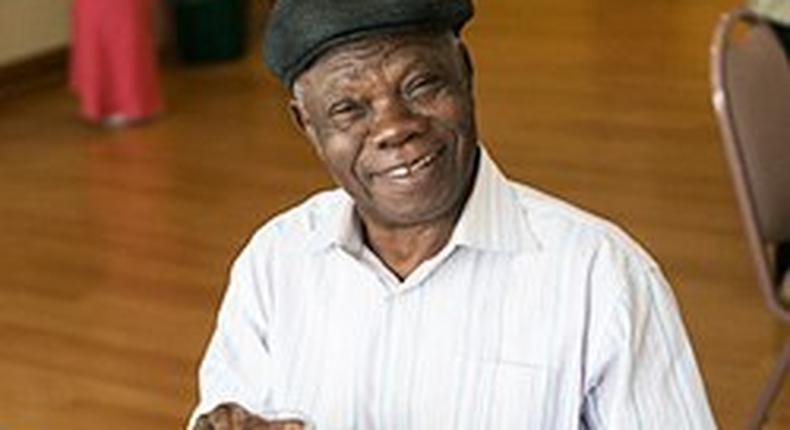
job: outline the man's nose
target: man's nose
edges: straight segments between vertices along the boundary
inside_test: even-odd
[[[401,100],[389,99],[381,102],[375,112],[375,121],[371,135],[372,143],[378,149],[386,149],[401,146],[413,138],[418,136],[426,132],[429,125],[429,122],[427,117],[414,111]]]

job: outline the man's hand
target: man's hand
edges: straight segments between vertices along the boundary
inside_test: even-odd
[[[210,412],[202,415],[198,418],[193,430],[302,430],[305,428],[303,424],[297,420],[275,421],[268,421],[260,417],[249,412],[239,405],[234,403],[225,403],[218,406]]]

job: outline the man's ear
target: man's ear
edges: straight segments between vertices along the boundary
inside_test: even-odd
[[[304,107],[301,101],[295,98],[292,98],[289,103],[289,112],[292,120],[300,132],[315,146],[317,146],[317,136],[313,125],[310,119],[309,114]]]
[[[462,64],[466,73],[467,82],[470,87],[470,91],[472,89],[471,87],[474,81],[474,66],[472,60],[471,55],[466,45],[463,41],[459,41],[459,48],[461,53],[463,64]]]
[[[299,100],[292,98],[289,102],[289,110],[290,116],[293,122],[299,131],[303,134],[307,134],[307,120],[308,122],[307,114],[304,110],[304,108]]]

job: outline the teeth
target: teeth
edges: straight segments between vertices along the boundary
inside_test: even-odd
[[[393,178],[403,178],[409,176],[413,173],[427,166],[436,159],[436,154],[431,154],[417,160],[410,165],[406,166],[399,167],[391,170],[386,173],[386,176]]]
[[[405,167],[400,167],[387,172],[387,176],[391,177],[392,178],[400,178],[408,176],[411,173],[409,168],[404,166]]]
[[[411,166],[411,170],[414,171],[418,170],[426,166],[432,162],[435,158],[435,154],[431,154],[422,158],[416,162]]]

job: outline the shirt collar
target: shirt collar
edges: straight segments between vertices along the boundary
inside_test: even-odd
[[[339,246],[354,255],[359,255],[362,251],[364,244],[362,237],[361,222],[354,208],[353,198],[342,189],[337,189],[337,202],[325,213],[323,218],[324,222],[320,223],[309,243],[310,248],[317,252],[325,250],[333,246]]]
[[[450,244],[488,251],[503,252],[537,251],[540,247],[536,236],[530,228],[525,207],[520,204],[516,191],[499,169],[481,143],[478,169],[474,186],[450,239]]]
[[[481,143],[478,168],[474,186],[449,241],[448,246],[459,246],[488,251],[503,252],[536,251],[540,249],[536,235],[530,228],[525,208],[520,205],[516,191],[497,167]],[[310,243],[311,248],[316,251],[324,250],[332,246],[338,246],[355,255],[360,255],[364,246],[359,218],[354,209],[353,199],[344,191],[340,190],[338,204],[325,216],[325,222],[321,223]]]

